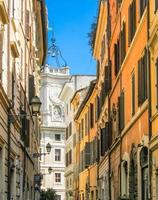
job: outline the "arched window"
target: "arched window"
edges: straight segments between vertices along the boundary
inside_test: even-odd
[[[135,144],[132,144],[132,147],[130,157],[129,172],[129,199],[132,200],[136,200],[138,196],[137,181],[138,180],[137,173],[137,147],[136,149]]]
[[[141,180],[142,190],[141,192],[142,200],[147,200],[148,198],[148,149],[147,147],[143,147],[140,153],[140,157],[141,171]]]
[[[124,160],[121,164],[121,197],[123,198],[127,198],[128,192],[128,164],[126,160]]]

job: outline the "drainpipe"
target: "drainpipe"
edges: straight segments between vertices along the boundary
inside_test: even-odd
[[[151,98],[151,70],[150,53],[150,49],[149,45],[150,33],[149,31],[150,27],[150,0],[148,0],[147,3],[147,64],[148,80],[148,122],[149,126],[148,130],[149,136],[149,146],[150,144],[150,143],[152,135],[152,124],[151,119],[152,115]],[[152,168],[152,158],[151,153],[149,148],[148,147],[149,155],[148,153],[149,157],[148,159],[149,177],[148,175],[149,183],[149,199],[152,199],[151,192],[151,184]]]
[[[111,18],[110,13],[110,4],[109,0],[107,0],[107,23],[108,21],[107,25],[107,29],[110,29],[110,30],[107,30],[108,36],[107,34],[108,40],[107,40],[108,56],[108,65],[110,68],[109,80],[111,77],[111,68],[110,53],[110,48],[109,44],[111,36],[111,24],[109,23],[111,23],[110,18]],[[109,166],[108,171],[108,185],[109,189],[108,187],[109,193],[109,200],[111,200],[111,176],[110,178],[111,174],[111,159],[110,150],[109,148],[108,157],[108,168]],[[110,100],[110,96],[109,94],[107,95],[108,101],[108,121],[109,123],[111,119],[110,118],[110,106],[111,108],[110,103],[111,103]],[[110,91],[111,86],[111,82],[110,81],[109,89]]]
[[[8,181],[7,179],[8,183],[7,188],[8,191],[7,200],[10,200],[11,196],[11,185],[10,168],[11,162],[10,162],[11,146],[11,119],[10,115],[11,117],[10,113],[11,115],[11,110],[13,107],[14,106],[9,104],[8,113],[8,131],[7,129],[8,133],[8,159],[7,163],[8,167]],[[10,68],[10,27],[11,19],[9,19],[8,29],[7,33],[8,43],[8,51],[7,49],[8,57],[8,62],[7,60],[8,66],[8,80],[10,80],[9,74]],[[8,1],[8,12],[10,16],[10,1]],[[8,94],[10,93],[10,89],[8,86]]]

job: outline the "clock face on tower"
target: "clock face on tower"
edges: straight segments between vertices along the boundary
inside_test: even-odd
[[[53,113],[55,119],[57,120],[61,119],[62,116],[62,112],[60,106],[56,106],[58,105],[54,106]]]

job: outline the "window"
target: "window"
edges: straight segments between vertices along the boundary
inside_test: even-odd
[[[93,128],[94,126],[94,106],[91,102],[90,107],[90,127]]]
[[[103,62],[105,53],[105,36],[104,34],[101,46],[101,64]]]
[[[88,120],[88,113],[86,113],[85,116],[85,135],[87,135],[88,131],[88,122],[87,124]]]
[[[147,147],[143,147],[140,154],[140,158],[141,170],[141,178],[142,192],[141,190],[142,196],[142,200],[147,200],[148,198],[148,149]]]
[[[135,113],[135,75],[133,72],[132,77],[132,117]]]
[[[115,77],[118,73],[120,68],[120,42],[118,39],[116,44],[114,44],[114,50],[115,64]]]
[[[124,101],[125,103],[124,96],[124,91],[122,91],[120,97],[118,98],[119,112],[119,130],[122,131],[124,127],[125,116],[123,115],[125,115],[124,106],[125,108]]]
[[[56,200],[61,200],[61,195],[56,195]]]
[[[14,104],[15,90],[15,73],[16,75],[15,66],[15,58],[13,58],[12,63],[12,100]]]
[[[130,44],[134,36],[136,29],[136,0],[132,0],[134,1],[130,4],[128,12],[128,17],[129,15],[128,20],[128,43]]]
[[[55,149],[55,161],[60,161],[61,159],[61,149]]]
[[[84,134],[84,120],[82,118],[81,123],[81,137],[83,140]]]
[[[121,35],[121,64],[122,64],[126,55],[126,25],[124,21],[121,33],[120,37]]]
[[[144,55],[138,62],[138,104],[140,107],[147,98],[147,53],[146,49]]]
[[[66,127],[66,141],[68,138],[68,127]]]
[[[156,89],[157,103],[156,107],[158,110],[158,59],[157,57],[156,64]]]
[[[139,2],[140,6],[139,4],[140,8],[139,6],[140,12],[140,18],[141,18],[144,12],[145,8],[147,4],[147,0],[139,0]]]
[[[155,0],[155,13],[158,9],[158,0]]]
[[[61,181],[61,173],[55,173],[55,182],[60,183]]]
[[[55,134],[55,141],[60,141],[61,139],[61,135],[59,134]]]
[[[127,187],[128,183],[127,177],[128,179],[128,165],[127,161],[123,160],[123,162],[121,164],[121,171],[122,169],[121,174],[121,197],[123,198],[127,198],[128,191]]]
[[[72,134],[72,123],[70,123],[69,126],[69,138]]]
[[[72,162],[72,150],[71,150],[67,152],[66,155],[66,167],[69,166]]]

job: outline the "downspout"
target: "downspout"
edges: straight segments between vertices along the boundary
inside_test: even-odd
[[[7,179],[8,183],[7,188],[8,192],[7,199],[10,200],[11,194],[11,185],[10,181],[11,183],[10,171],[10,167],[11,161],[10,163],[11,147],[11,118],[10,120],[11,116],[11,109],[14,107],[11,105],[9,105],[8,112],[8,163],[7,161],[8,169],[8,181]],[[11,19],[9,19],[8,29],[7,33],[8,41],[8,62],[7,60],[8,64],[8,80],[10,80],[9,74],[11,73],[9,73],[10,69],[10,27]],[[8,1],[8,12],[10,16],[10,1]],[[9,87],[8,86],[8,95],[10,91]]]
[[[119,130],[120,131],[119,135],[120,139],[120,165],[119,163],[120,169],[120,174],[119,175],[120,183],[119,188],[120,186],[120,198],[122,194],[122,187],[121,189],[122,183],[122,177],[121,179],[122,175],[122,169],[121,171],[122,160],[122,138],[121,134],[122,130],[121,131]],[[122,87],[122,70],[120,73],[120,96],[123,88]],[[121,25],[122,21],[121,10],[120,12],[120,34],[121,32]],[[125,43],[126,45],[126,42]],[[124,117],[125,119],[125,116]]]
[[[112,81],[111,80],[111,68],[110,53],[110,44],[109,46],[111,34],[111,23],[110,25],[111,22],[110,17],[111,19],[110,12],[110,5],[109,0],[107,0],[107,39],[108,37],[107,41],[108,55],[108,65],[110,68],[109,72],[110,70],[109,78],[110,82],[109,87],[109,92],[110,90],[112,82],[111,84]],[[108,184],[109,200],[111,200],[111,164],[110,145],[109,143],[108,160]],[[111,104],[110,100],[110,96],[109,94],[107,95],[108,101],[108,121],[110,124],[110,106],[111,108],[110,102]],[[109,133],[112,134],[112,133],[113,132]],[[109,28],[110,30],[108,30]],[[110,144],[110,141],[109,142]]]
[[[152,124],[151,119],[152,115],[151,98],[151,70],[150,53],[149,41],[150,37],[150,30],[149,32],[150,28],[150,0],[148,0],[147,3],[147,63],[148,79],[148,122],[149,126],[148,130],[149,138],[149,144],[150,146],[150,143],[152,135]],[[152,157],[149,146],[148,148],[148,153],[149,151],[148,156],[149,154],[148,159],[149,173],[148,177],[149,181],[149,199],[152,199],[151,192],[151,184],[152,168]]]

